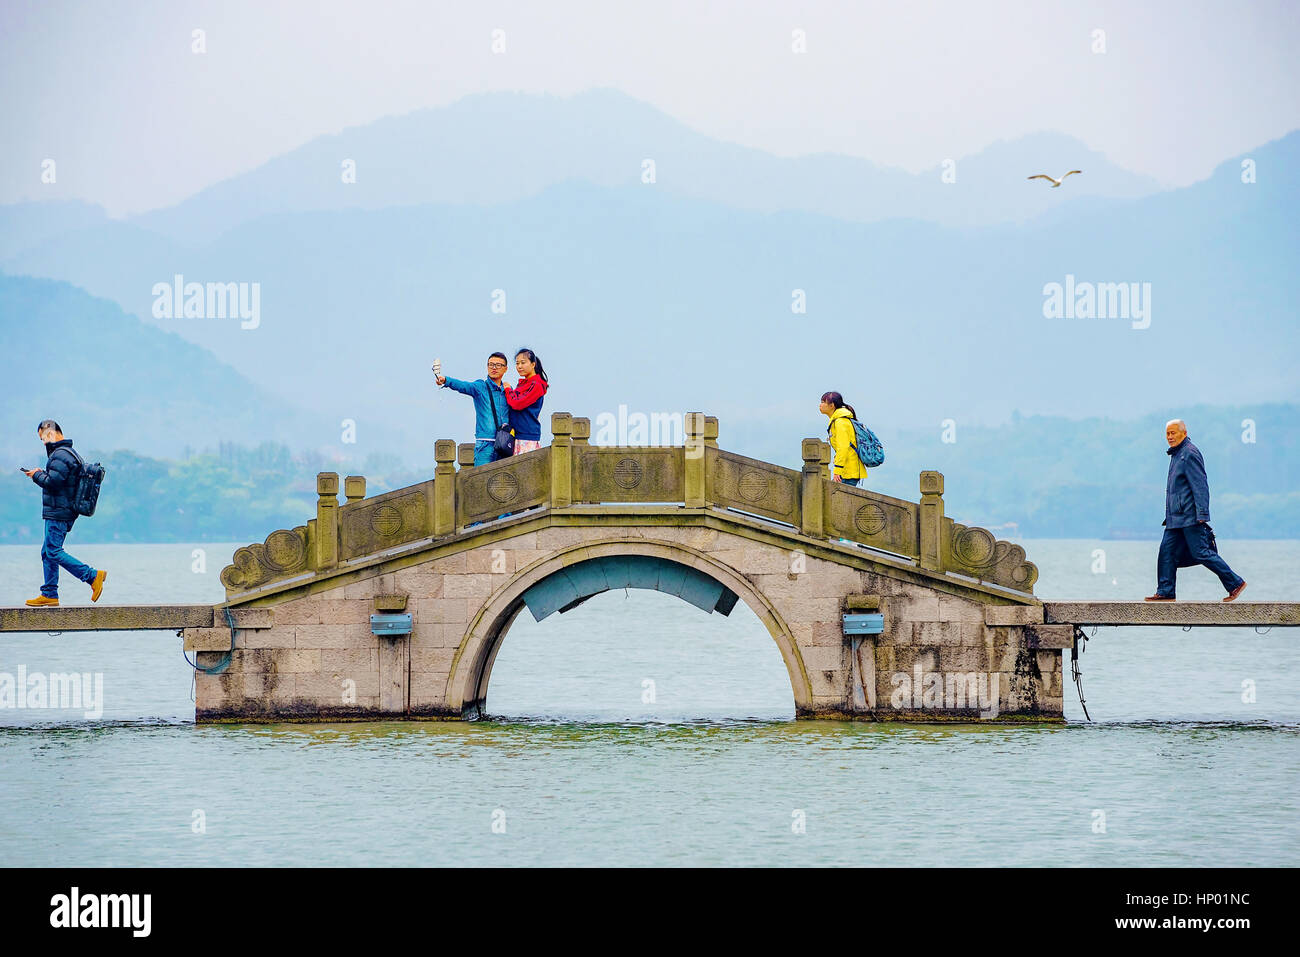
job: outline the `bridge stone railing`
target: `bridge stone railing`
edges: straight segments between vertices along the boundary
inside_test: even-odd
[[[920,472],[920,501],[915,503],[829,480],[830,447],[822,440],[803,439],[801,471],[731,453],[717,447],[718,419],[698,413],[687,414],[684,446],[590,446],[590,420],[561,412],[553,414],[551,446],[480,467],[473,467],[473,445],[439,439],[435,444],[435,475],[430,481],[367,498],[364,476],[348,476],[342,484],[346,502],[338,504],[339,478],[336,473],[319,473],[317,515],[305,525],[272,532],[263,543],[239,548],[220,576],[229,597],[270,584],[333,569],[348,561],[419,541],[455,536],[472,524],[534,507],[634,503],[675,503],[691,508],[726,508],[790,526],[790,530],[816,539],[847,539],[915,562],[925,570],[963,575],[1031,594],[1038,572],[1019,545],[999,540],[986,529],[958,524],[944,515],[944,475],[935,471]]]

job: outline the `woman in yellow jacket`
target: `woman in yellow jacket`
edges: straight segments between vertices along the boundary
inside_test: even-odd
[[[824,394],[821,398],[819,410],[829,417],[828,430],[829,442],[834,452],[833,481],[858,486],[868,473],[853,448],[856,444],[856,434],[851,419],[856,418],[855,410],[844,402],[841,393],[831,391]]]

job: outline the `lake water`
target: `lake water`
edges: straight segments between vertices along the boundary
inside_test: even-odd
[[[103,674],[103,711],[0,708],[0,862],[10,865],[909,865],[1293,865],[1300,850],[1300,633],[1294,630],[1101,628],[1080,659],[1091,722],[1084,721],[1073,686],[1066,686],[1067,726],[981,727],[793,721],[792,693],[777,648],[743,602],[725,619],[656,592],[607,593],[539,624],[523,614],[509,633],[493,672],[487,705],[497,721],[198,727],[193,722],[192,673],[173,632],[0,635],[0,672]],[[115,604],[209,602],[224,597],[216,577],[235,546],[205,545],[206,571],[195,571],[195,545],[79,546],[73,533],[69,550],[112,576],[102,601]],[[1037,593],[1048,598],[1139,598],[1154,591],[1155,542],[1024,541],[1041,572]],[[1300,542],[1221,541],[1221,553],[1250,583],[1244,599],[1300,599]],[[0,605],[18,604],[40,585],[39,547],[0,546]],[[1180,598],[1219,598],[1218,580],[1200,568],[1181,571]],[[88,604],[88,588],[64,576],[64,603]],[[1093,571],[1102,548],[1106,572]]]

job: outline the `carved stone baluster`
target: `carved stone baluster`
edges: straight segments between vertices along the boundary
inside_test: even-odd
[[[709,448],[718,448],[718,439],[719,429],[718,418],[715,416],[706,416],[705,420],[704,439],[705,446]]]
[[[457,453],[456,443],[448,438],[435,441],[435,457],[436,461],[434,495],[435,500],[434,517],[434,536],[451,535],[455,530],[456,514],[455,483],[456,476],[454,463]]]
[[[693,412],[685,415],[685,454],[684,503],[686,507],[703,507],[706,503],[705,458],[705,442],[706,418],[703,413]]]
[[[919,481],[921,496],[919,508],[919,527],[918,531],[919,553],[919,564],[923,569],[942,570],[943,559],[944,505],[942,496],[944,489],[944,476],[938,471],[921,471]]]
[[[318,500],[315,533],[315,542],[316,550],[314,566],[319,571],[337,566],[339,545],[338,524],[338,504],[339,478],[337,473],[331,472],[318,473],[317,482]]]
[[[552,441],[551,446],[551,474],[550,478],[551,494],[551,507],[556,508],[568,507],[572,502],[572,430],[573,422],[571,413],[565,412],[552,413],[551,422]]]
[[[824,480],[823,443],[816,439],[803,439],[801,448],[803,463],[801,489],[800,528],[804,535],[819,538],[825,536],[825,525],[823,484]]]

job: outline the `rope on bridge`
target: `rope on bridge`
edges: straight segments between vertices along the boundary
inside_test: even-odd
[[[232,661],[236,638],[236,628],[231,609],[227,606],[222,609],[231,635],[231,646],[220,663],[211,668],[202,666],[197,663],[197,651],[195,660],[191,661],[185,653],[182,646],[182,655],[195,671],[200,671],[206,674],[217,674],[226,670]]]
[[[1081,683],[1081,673],[1078,663],[1079,654],[1085,649],[1085,644],[1089,637],[1080,625],[1075,625],[1071,653],[1071,657],[1073,678],[1077,688],[1081,706],[1087,720],[1091,721],[1086,705]]]

